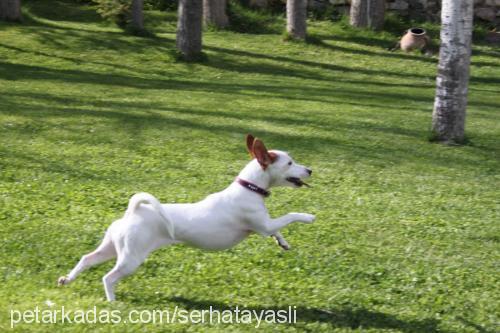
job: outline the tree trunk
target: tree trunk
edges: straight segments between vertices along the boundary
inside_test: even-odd
[[[21,19],[21,0],[0,0],[0,20],[13,21],[20,21]]]
[[[306,39],[306,29],[307,7],[307,0],[287,0],[286,11],[287,9],[287,31],[289,35],[293,38],[298,39]]]
[[[268,4],[268,0],[250,0],[249,2],[250,6],[255,8],[259,8],[264,9],[262,8],[267,8]]]
[[[185,60],[195,60],[200,55],[202,48],[202,12],[203,14],[202,0],[179,0],[178,17],[176,43],[177,49],[183,56]]]
[[[441,39],[438,69],[436,84],[436,93],[432,118],[432,127],[436,140],[445,143],[461,143],[464,139],[464,134],[468,87],[471,47],[473,12],[473,0],[443,0],[441,17],[442,23],[440,38]]]
[[[132,0],[131,9],[131,24],[134,29],[139,30],[144,30],[143,6],[143,0]]]
[[[228,17],[226,13],[227,4],[226,0],[203,0],[203,19],[205,24],[214,26],[218,28],[225,28],[228,24]]]
[[[382,28],[384,23],[385,9],[385,0],[351,0],[350,18],[350,22],[352,26],[357,27],[366,27],[378,30]]]

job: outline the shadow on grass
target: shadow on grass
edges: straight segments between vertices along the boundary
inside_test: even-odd
[[[45,19],[55,21],[68,21],[84,23],[95,23],[103,20],[97,12],[95,6],[90,6],[82,2],[79,4],[72,0],[64,0],[50,1],[50,5],[45,1],[29,1],[24,1],[23,6],[32,14]],[[24,15],[25,19],[27,19],[29,23],[34,23],[30,19],[30,15]]]
[[[114,68],[119,68],[129,70],[134,70],[134,68],[130,66],[126,66],[122,64],[110,63],[105,62],[101,61],[94,61],[86,59],[79,59],[79,58],[63,56],[38,50],[32,50],[4,44],[0,42],[0,48],[3,48],[20,53],[25,53],[36,56],[41,56],[49,58],[58,59],[70,62],[76,65],[79,65],[85,63],[111,67]]]
[[[330,64],[325,64],[306,61],[298,61],[290,58],[273,56],[267,57],[263,55],[242,51],[231,50],[215,47],[206,47],[206,49],[219,53],[216,56],[202,63],[202,65],[215,68],[226,71],[232,71],[242,73],[256,73],[322,81],[327,81],[331,82],[334,79],[339,82],[358,84],[361,80],[353,80],[342,77],[338,77],[336,73],[351,72],[365,74],[367,75],[372,74],[392,75],[391,72],[382,72],[375,70],[352,69],[348,67]],[[37,50],[32,50],[2,43],[0,43],[0,48],[4,48],[12,51],[53,58],[67,61],[77,65],[85,63],[124,69],[132,71],[137,71],[139,69],[114,62],[96,61],[85,59],[58,55]],[[366,85],[394,87],[421,88],[432,88],[433,84],[421,83],[398,83],[379,81],[375,81],[366,79],[361,81]],[[294,62],[300,65],[306,66],[306,68],[292,68],[277,64],[258,62],[252,63],[242,60],[237,60],[240,57],[249,56],[258,59],[266,59],[282,63],[283,61]],[[115,40],[112,47],[111,44],[108,49],[129,49],[129,41]],[[138,47],[159,47],[153,41],[144,40],[140,42]],[[68,44],[63,41],[53,41],[55,47],[60,48]],[[173,50],[165,46],[160,47],[165,54],[171,55]],[[325,68],[327,71],[320,73],[314,72],[308,68]],[[89,44],[98,43],[98,40],[83,42],[90,48]],[[226,57],[225,54],[235,55],[238,57]],[[162,74],[156,71],[150,73],[153,74]],[[139,73],[148,73],[141,69]],[[399,72],[393,75],[400,76]],[[169,40],[172,46],[173,41]]]
[[[32,154],[24,153],[17,151],[11,151],[4,148],[0,148],[0,156],[7,161],[11,166],[14,165],[20,169],[25,168],[28,166],[37,170],[42,170],[45,172],[52,174],[61,174],[70,175],[72,178],[89,180],[93,179],[103,181],[115,177],[117,172],[110,172],[106,174],[101,173],[97,174],[94,172],[88,171],[78,166],[74,165],[72,166],[60,160],[51,160],[47,157],[36,156]],[[2,165],[1,160],[0,165]]]
[[[254,112],[250,113],[237,111],[229,112],[189,108],[168,107],[160,103],[150,103],[134,101],[125,102],[113,101],[88,101],[83,105],[76,99],[37,93],[22,94],[6,93],[6,96],[15,99],[26,97],[38,101],[42,106],[46,102],[51,105],[55,102],[60,105],[72,105],[73,110],[63,107],[52,106],[48,113],[32,113],[33,105],[25,106],[20,102],[9,108],[22,111],[41,118],[45,116],[56,117],[64,117],[70,115],[85,115],[108,118],[110,111],[112,115],[115,110],[120,110],[120,113],[114,113],[118,119],[120,114],[131,119],[130,124],[138,124],[148,120],[148,116],[135,113],[133,111],[154,110],[149,116],[157,118],[154,122],[173,115],[190,116],[216,117],[236,120],[261,121],[288,126],[304,126],[331,131],[359,129],[382,133],[424,138],[428,134],[426,130],[419,131],[376,123],[368,122],[361,118],[347,122],[340,120],[330,123],[310,117],[304,117],[304,113],[289,112],[285,115],[271,112]],[[387,109],[386,106],[373,104],[369,106]],[[138,134],[137,129],[127,128],[134,135]],[[0,97],[0,105],[5,104]],[[354,105],[366,105],[364,104],[348,103]],[[398,111],[405,111],[401,108],[397,108]]]
[[[371,76],[382,76],[409,79],[424,79],[434,81],[436,76],[430,75],[426,75],[415,73],[403,73],[396,71],[390,71],[382,69],[355,68],[334,64],[326,63],[322,63],[306,60],[295,59],[290,57],[278,56],[265,54],[255,53],[248,51],[236,50],[211,46],[205,46],[204,49],[219,52],[221,55],[228,54],[240,56],[245,56],[257,59],[266,59],[275,61],[281,63],[289,63],[338,72],[339,74],[348,73],[364,74]],[[389,53],[385,54],[374,52],[366,51],[366,55],[376,56],[385,56],[397,58],[409,58],[411,59],[432,62],[436,62],[436,60],[429,58]],[[240,64],[237,68],[242,72],[251,72],[269,73],[270,69],[265,67],[259,71],[258,66],[250,64],[251,71],[246,64]],[[500,83],[500,78],[494,77],[471,77],[471,82],[486,83]],[[289,76],[293,76],[294,71],[285,66],[277,65],[272,70],[273,72],[278,69],[278,76],[280,71],[284,73],[293,73]],[[225,69],[217,61],[217,57],[206,64],[209,66],[211,65],[218,68]],[[232,63],[228,63],[228,59],[221,57],[218,58],[230,67]],[[344,49],[356,52],[365,52],[362,50]],[[356,82],[366,84],[365,80],[361,79]],[[321,76],[317,75],[317,80],[322,80]],[[306,75],[298,75],[298,77],[308,76]],[[331,76],[328,80],[333,80]],[[384,83],[376,82],[383,85]]]
[[[155,38],[154,31],[176,33],[175,23],[172,27],[172,13],[150,12],[145,10],[145,28],[138,30],[130,26],[125,26],[121,27],[109,20],[105,19],[98,14],[97,6],[82,1],[80,4],[75,4],[75,1],[67,0],[53,0],[50,5],[42,1],[32,2],[28,2],[23,8],[23,25],[47,29],[56,29],[59,31],[63,31],[79,33],[85,32],[92,33],[113,34],[116,36],[132,36],[144,38]],[[79,26],[72,25],[67,23],[77,23]],[[36,34],[42,31],[36,30]]]
[[[227,71],[233,71],[241,73],[254,73],[276,75],[321,81],[341,80],[345,82],[392,86],[404,86],[410,88],[424,87],[428,88],[433,87],[435,76],[416,73],[406,73],[384,69],[356,68],[329,63],[324,63],[276,55],[272,55],[241,50],[237,50],[214,46],[205,45],[203,50],[218,53],[207,61],[203,65]],[[145,48],[154,48],[169,55],[175,48],[175,39],[151,35],[145,38],[129,38],[118,31],[88,31],[83,28],[79,29],[64,26],[51,26],[44,22],[34,22],[32,31],[42,43],[53,46],[57,49],[73,49],[77,51],[84,49],[104,49],[136,54],[138,50]],[[404,59],[435,63],[435,59],[410,55],[387,52],[376,52],[368,50],[363,50],[325,43],[325,40],[340,40],[348,42],[367,39],[366,44],[373,39],[356,36],[350,37],[317,35],[313,44],[335,51],[370,56],[379,56],[391,58]],[[422,79],[432,82],[432,84],[409,84],[367,80],[363,79],[350,81],[344,78],[346,73],[360,74],[370,76],[379,76],[406,79]],[[493,84],[500,83],[500,79],[495,77],[471,77],[471,83],[484,83]],[[259,61],[253,62],[243,61],[242,57],[247,57]],[[300,65],[301,67],[284,66],[283,64]],[[370,42],[378,45],[385,40],[381,39],[377,42]],[[260,61],[263,59],[272,61],[276,64]],[[41,24],[46,29],[38,29]],[[325,71],[318,73],[317,68]],[[2,47],[10,47],[4,43]]]
[[[78,70],[58,69],[46,67],[0,62],[0,78],[8,80],[45,80],[72,83],[88,83],[102,85],[108,85],[144,89],[159,89],[193,91],[216,92],[239,95],[256,96],[251,91],[260,92],[270,96],[292,99],[296,98],[300,100],[332,103],[337,98],[349,99],[361,103],[370,103],[374,99],[386,102],[391,101],[404,110],[404,106],[399,106],[401,101],[427,102],[432,104],[432,98],[416,95],[408,96],[407,92],[381,91],[372,91],[368,92],[347,86],[336,86],[332,95],[332,89],[312,86],[307,88],[303,86],[244,84],[205,82],[171,79],[164,79],[137,77],[120,74],[108,74]],[[290,76],[305,79],[316,79],[319,77],[304,71],[281,71],[279,65],[269,64],[264,65],[254,64],[233,63],[231,66],[230,61],[218,60],[202,64],[208,66],[227,70],[232,67],[236,70],[254,73],[258,71],[264,74]],[[489,107],[497,107],[497,103],[471,101],[470,105]],[[369,79],[365,81],[361,80],[340,80],[346,83],[370,83]],[[389,103],[379,106],[390,108]],[[368,73],[371,71],[362,69],[359,71]],[[374,85],[380,84],[378,82],[370,82]]]
[[[336,64],[315,62],[313,61],[296,59],[288,57],[249,52],[251,51],[236,50],[211,46],[206,46],[205,49],[217,52],[222,55],[227,54],[244,57],[248,57],[256,59],[265,59],[275,61],[282,64],[287,63],[337,72],[340,74],[347,73],[353,73],[369,75],[378,75],[403,78],[410,78],[433,79],[433,76],[411,73],[406,73],[394,72],[381,69],[355,68],[340,65]],[[284,73],[294,73],[292,68],[280,65],[276,65],[275,68],[261,70],[261,72],[267,73],[266,72],[278,70]],[[259,70],[257,66],[247,68],[244,64],[237,65],[240,72]],[[213,60],[208,65],[218,66],[218,63]],[[226,63],[228,59],[224,59],[224,63]],[[317,78],[321,81],[321,75]],[[365,82],[363,79],[358,82]],[[330,81],[333,78],[329,78]]]
[[[340,308],[323,309],[301,306],[300,305],[295,307],[297,324],[290,323],[289,325],[296,325],[302,323],[325,323],[334,328],[367,329],[393,329],[402,332],[415,333],[446,332],[439,329],[439,321],[434,319],[410,320],[402,320],[393,315],[375,311],[356,306]],[[183,297],[172,297],[165,300],[165,301],[179,304],[188,310],[207,310],[211,308],[221,312],[225,310],[234,310],[235,305],[220,302],[213,300],[203,300],[191,299]],[[270,310],[276,312],[281,310],[288,313],[290,305],[278,306],[269,305],[271,306],[258,306],[238,307],[242,310],[245,309],[260,314]],[[159,302],[155,295],[154,299],[148,300],[140,299],[141,304]]]
[[[490,330],[485,328],[466,319],[461,316],[460,316],[456,318],[466,325],[476,330],[477,332],[482,333],[495,333],[495,331],[494,330]]]
[[[336,77],[312,72],[302,68],[293,68],[289,66],[283,66],[283,62],[315,69],[320,69],[340,74],[347,73],[353,73],[369,75],[377,75],[402,78],[433,79],[433,77],[414,73],[404,73],[379,69],[355,68],[334,64],[295,59],[291,57],[278,56],[206,45],[204,45],[204,50],[215,52],[218,54],[203,64],[211,67],[243,73],[256,73],[277,75],[324,81],[330,81]],[[135,53],[140,49],[147,47],[157,48],[166,53],[171,53],[175,48],[175,40],[169,38],[157,36],[149,36],[149,38],[141,38],[129,39],[122,33],[118,31],[104,31],[86,30],[82,27],[76,29],[72,27],[57,25],[52,25],[47,22],[31,18],[28,23],[36,29],[32,31],[43,44],[52,46],[57,49],[74,49],[78,52],[82,49],[99,49],[118,50],[125,53]],[[379,53],[366,50],[360,50],[328,44],[322,40],[317,44],[334,51],[373,56],[373,55],[399,58],[409,58],[403,55],[386,52]],[[262,62],[250,63],[227,57],[227,55],[252,58],[258,60],[267,59],[280,64],[271,64]],[[412,60],[429,60],[422,57],[413,57]],[[342,41],[342,36],[334,38]],[[329,39],[325,36],[319,36],[323,39]],[[45,29],[39,29],[41,25]]]
[[[334,64],[295,59],[291,57],[272,55],[205,45],[204,50],[216,52],[216,56],[210,57],[210,61],[204,62],[203,65],[224,70],[236,71],[242,73],[256,73],[277,75],[324,81],[329,81],[334,78],[329,76],[330,72],[345,73],[352,73],[370,75],[378,75],[403,78],[432,79],[434,77],[413,73],[402,73],[379,69],[355,68]],[[83,34],[73,28],[59,27],[47,27],[42,30],[34,28],[33,32],[43,44],[52,46],[57,49],[69,49],[74,48],[76,52],[85,49],[98,49],[117,50],[126,53],[136,53],[138,49],[149,48],[159,49],[167,54],[174,50],[175,40],[169,38],[156,36],[149,38],[124,38],[122,33],[111,31],[106,31]],[[283,66],[284,62],[312,69],[322,69],[326,71],[326,75],[312,72],[308,69]],[[265,63],[261,61],[254,63],[249,63],[235,58],[248,57],[257,60],[271,60],[278,64]],[[344,52],[366,52],[361,50],[343,48]],[[379,53],[366,51],[367,55],[380,55]],[[236,56],[231,58],[226,55]]]
[[[403,54],[396,51],[391,52],[387,49],[391,47],[396,43],[386,42],[380,45],[375,45],[381,47],[380,52],[376,52],[364,49],[356,49],[338,45],[334,45],[326,42],[326,40],[336,40],[346,42],[352,42],[356,40],[356,38],[334,37],[328,37],[320,35],[315,35],[308,39],[308,43],[333,51],[337,51],[354,54],[369,56],[375,56],[389,58],[393,58],[407,60],[413,60],[432,63],[437,63],[437,59],[424,56],[418,56],[410,54]]]
[[[335,112],[341,105],[353,105],[362,107],[406,111],[430,112],[433,96],[415,88],[429,89],[433,87],[435,77],[418,73],[404,73],[384,68],[357,68],[289,57],[205,45],[206,50],[214,54],[208,61],[200,65],[215,68],[222,71],[265,75],[300,79],[296,81],[281,80],[279,84],[242,83],[186,80],[170,77],[155,69],[145,72],[143,68],[136,68],[103,60],[96,61],[65,56],[3,44],[0,46],[16,52],[61,59],[76,65],[87,63],[130,71],[133,75],[125,73],[89,71],[78,69],[62,69],[24,64],[15,64],[0,60],[0,78],[13,81],[20,80],[58,81],[67,84],[89,84],[146,89],[227,94],[236,97],[257,97],[325,103],[328,107],[328,112]],[[367,122],[337,123],[327,124],[308,119],[303,113],[295,117],[291,113],[284,117],[272,115],[238,114],[190,109],[175,109],[153,104],[106,102],[103,106],[89,99],[86,107],[71,108],[79,101],[48,95],[24,93],[18,96],[8,95],[0,96],[0,104],[4,110],[16,110],[43,121],[44,116],[65,117],[72,114],[106,118],[131,127],[131,132],[138,135],[141,131],[141,124],[151,126],[178,126],[209,130],[244,133],[249,130],[249,126],[206,124],[194,119],[186,118],[192,115],[221,117],[235,119],[261,120],[284,125],[304,124],[326,130],[352,130],[357,127],[363,130],[408,136],[424,137],[423,132],[406,129],[391,125],[384,126]],[[150,48],[166,53],[173,49],[174,40],[166,37],[138,38],[127,37],[116,31],[105,31],[86,33],[73,28],[47,26],[43,30],[37,26],[28,27],[43,43],[58,49],[77,51],[84,49],[96,49],[115,50],[125,55],[135,53],[142,48]],[[319,136],[309,138],[324,149],[328,146],[335,146],[354,155],[389,159],[400,162],[408,158],[408,154],[391,146],[383,147],[388,151],[375,153],[361,143],[345,144]],[[18,100],[23,97],[48,101],[57,106],[49,108],[40,108],[38,114],[33,113],[33,106]],[[499,83],[500,79],[493,77],[472,77],[471,82]],[[472,101],[471,106],[497,108],[499,103],[478,102]],[[407,105],[412,103],[429,104],[429,110]],[[343,47],[339,50],[353,53],[365,51]],[[428,80],[433,83],[404,83],[419,80]],[[405,90],[396,88],[413,88],[411,95]],[[402,83],[392,82],[391,78],[401,79]],[[366,51],[368,55],[381,55],[376,52]],[[151,108],[168,114],[150,112]],[[318,81],[304,84],[303,79]],[[360,90],[359,85],[371,85]],[[132,113],[134,107],[142,113]],[[356,37],[361,44],[364,37]],[[116,112],[118,108],[129,112]],[[370,78],[381,75],[379,80]],[[441,162],[431,158],[436,164]],[[369,39],[365,43],[374,42]]]
[[[228,1],[227,11],[229,22],[227,29],[235,32],[251,34],[280,34],[283,30],[284,22],[283,17],[275,14],[272,14],[263,10],[252,9],[236,1]]]
[[[416,137],[425,140],[425,131],[414,131],[394,126],[386,126],[382,124],[374,124],[364,121],[350,121],[328,122],[304,118],[302,114],[289,114],[285,117],[278,114],[258,113],[208,111],[189,108],[180,108],[136,102],[129,103],[110,101],[82,103],[69,97],[35,95],[28,97],[29,101],[37,100],[38,104],[26,103],[13,96],[0,97],[0,106],[6,114],[28,117],[37,127],[29,133],[21,129],[6,129],[12,131],[17,131],[19,135],[36,135],[56,144],[63,139],[87,145],[99,142],[100,138],[89,134],[77,123],[64,124],[65,132],[55,136],[51,130],[55,119],[64,119],[70,117],[88,117],[87,121],[98,118],[100,123],[106,122],[114,129],[128,133],[131,139],[126,144],[132,151],[140,151],[147,140],[143,129],[156,129],[162,131],[173,131],[177,129],[188,129],[218,133],[223,136],[234,133],[242,134],[252,132],[257,135],[262,135],[279,147],[294,147],[295,151],[305,150],[309,153],[326,153],[342,154],[344,158],[353,162],[362,160],[370,164],[384,166],[394,163],[407,163],[421,158],[437,166],[454,168],[458,165],[473,167],[477,162],[475,157],[486,157],[496,152],[482,149],[475,150],[473,155],[436,156],[432,151],[426,150],[413,151],[402,145],[394,144],[391,135]],[[254,127],[253,123],[263,121],[277,125],[293,128],[300,124],[316,129],[317,133],[304,137],[297,133],[291,134],[277,130],[264,130]],[[341,137],[350,136],[356,133],[357,141],[347,141],[322,135],[332,131],[338,132]],[[384,134],[387,141],[381,142],[375,150],[368,142],[378,133]],[[50,166],[54,169],[72,171],[63,166]],[[108,142],[122,146],[124,142]]]

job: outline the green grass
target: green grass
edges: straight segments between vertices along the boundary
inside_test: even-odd
[[[70,309],[161,309],[165,308],[206,309],[210,304],[221,310],[236,305],[254,310],[297,306],[297,325],[261,325],[262,331],[415,332],[493,332],[498,330],[499,288],[500,55],[497,48],[474,45],[467,122],[468,146],[450,147],[428,143],[437,59],[384,50],[396,40],[394,34],[352,30],[344,24],[315,21],[309,27],[315,43],[283,43],[281,33],[247,34],[208,31],[203,37],[207,61],[196,65],[176,62],[172,55],[175,37],[175,13],[148,12],[154,38],[133,37],[100,20],[92,8],[63,1],[25,1],[23,25],[0,23],[0,283],[0,327],[10,331],[9,309],[47,308],[47,300]],[[284,253],[269,239],[253,236],[232,250],[209,253],[181,246],[166,248],[154,253],[136,273],[118,285],[116,304],[105,303],[101,277],[113,266],[111,262],[88,271],[67,288],[56,288],[56,277],[67,273],[82,255],[96,247],[108,225],[123,213],[129,197],[136,191],[149,191],[165,202],[193,202],[227,186],[248,160],[243,138],[248,131],[262,138],[269,147],[287,150],[300,162],[313,168],[312,189],[275,189],[266,204],[274,217],[294,210],[317,214],[315,225],[292,224],[282,232],[294,248]],[[22,324],[14,330],[20,332],[57,331],[102,332],[149,331],[253,331],[253,325],[60,325]]]

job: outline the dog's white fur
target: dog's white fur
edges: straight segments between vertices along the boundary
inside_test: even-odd
[[[117,257],[115,267],[103,277],[103,281],[107,299],[111,301],[115,300],[114,285],[122,278],[134,272],[152,251],[161,247],[178,243],[184,243],[198,248],[210,250],[220,250],[230,248],[239,243],[252,233],[256,233],[266,236],[273,235],[281,247],[288,250],[289,246],[278,230],[295,221],[306,223],[313,223],[315,215],[303,213],[290,213],[275,219],[270,217],[264,203],[263,196],[244,187],[235,181],[223,191],[208,196],[200,202],[184,204],[162,204],[152,195],[145,193],[139,193],[132,196],[124,217],[113,222],[108,229],[102,242],[96,250],[83,256],[79,262],[67,276],[60,277],[58,281],[59,285],[69,284],[85,269],[113,258]],[[260,140],[250,136],[249,150],[255,158],[241,171],[238,177],[265,189],[275,186],[299,187],[286,179],[289,177],[306,178],[310,176],[311,170],[294,162],[286,152],[274,150],[268,152]]]

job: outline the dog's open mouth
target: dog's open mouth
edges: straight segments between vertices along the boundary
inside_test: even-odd
[[[285,179],[290,182],[299,187],[303,186],[304,185],[308,187],[310,187],[310,185],[306,183],[299,178],[295,177],[289,177]]]

